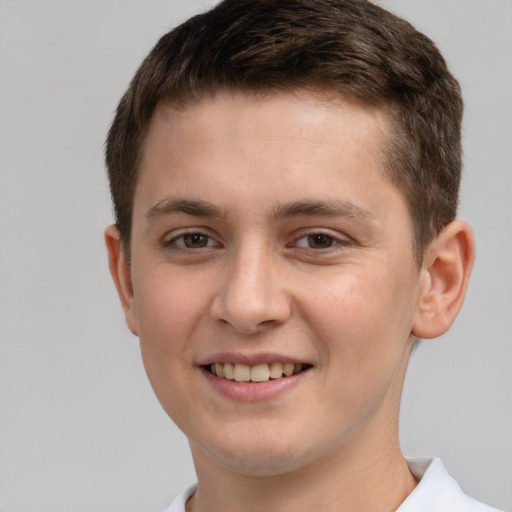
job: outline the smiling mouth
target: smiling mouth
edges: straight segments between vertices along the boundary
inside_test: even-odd
[[[220,363],[215,363],[204,366],[203,368],[220,379],[233,380],[239,382],[265,382],[270,380],[279,379],[296,375],[305,371],[311,367],[311,365],[300,363],[283,363],[277,362],[260,364],[252,366],[239,363]]]

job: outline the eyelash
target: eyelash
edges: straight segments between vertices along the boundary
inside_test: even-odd
[[[289,246],[301,250],[326,251],[334,248],[338,246],[345,246],[349,245],[349,241],[340,237],[325,231],[317,230],[303,235],[293,241]],[[329,244],[325,247],[311,247],[312,239],[317,238],[317,243],[322,236]],[[302,240],[306,240],[307,246],[302,246],[297,243]]]
[[[191,252],[199,251],[205,248],[210,248],[213,246],[221,247],[221,244],[219,243],[212,237],[207,234],[200,231],[187,231],[179,234],[173,237],[169,240],[164,242],[164,246],[172,248],[176,250],[188,252],[193,251]],[[187,247],[185,240],[188,237],[201,237],[206,240],[206,244],[202,246],[198,247]],[[181,239],[182,243],[177,243]]]
[[[317,230],[306,233],[295,239],[285,247],[303,251],[326,252],[340,246],[348,246],[350,241],[322,230]],[[190,230],[179,234],[164,242],[164,247],[184,252],[195,252],[214,247],[222,247],[222,245],[209,235],[200,231]],[[187,247],[186,237],[193,237],[202,238],[206,242],[198,247]],[[315,237],[317,243],[322,243],[322,237],[327,246],[323,247],[311,247],[311,243],[315,243]],[[301,240],[306,240],[306,245],[299,244]],[[196,240],[196,243],[200,243],[200,240]]]

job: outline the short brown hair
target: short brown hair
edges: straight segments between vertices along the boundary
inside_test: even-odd
[[[420,262],[427,245],[442,228],[456,217],[461,169],[461,125],[463,105],[459,85],[447,68],[445,61],[433,42],[404,20],[365,0],[224,0],[209,11],[193,17],[162,37],[143,62],[119,104],[106,142],[106,160],[117,225],[124,243],[129,250],[134,194],[143,145],[154,110],[160,101],[166,100],[179,109],[206,96],[222,91],[254,92],[311,90],[331,92],[387,110],[393,131],[385,168],[391,180],[402,192],[408,202],[413,222],[416,254]]]

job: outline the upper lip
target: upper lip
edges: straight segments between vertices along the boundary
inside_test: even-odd
[[[219,352],[204,358],[197,364],[200,366],[204,366],[215,363],[232,363],[245,364],[251,366],[268,363],[296,363],[311,364],[304,359],[276,353],[268,353],[246,354],[239,352]]]

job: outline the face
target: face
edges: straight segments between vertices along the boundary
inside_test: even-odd
[[[412,341],[411,331],[419,296],[420,274],[414,259],[411,220],[404,197],[386,178],[383,164],[388,132],[384,115],[371,108],[349,103],[329,104],[307,96],[276,94],[263,98],[241,94],[222,94],[179,112],[164,104],[158,106],[149,130],[135,198],[126,312],[129,326],[140,337],[143,359],[151,383],[164,409],[189,438],[196,462],[206,461],[247,474],[271,475],[291,471],[327,458],[383,449],[395,439],[401,389]]]

